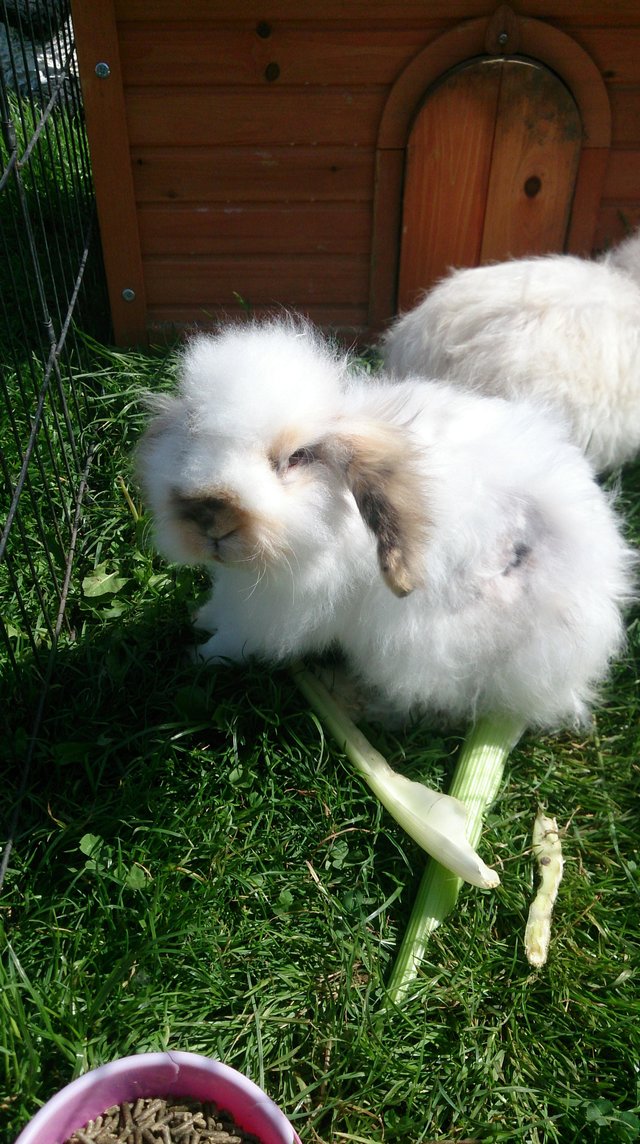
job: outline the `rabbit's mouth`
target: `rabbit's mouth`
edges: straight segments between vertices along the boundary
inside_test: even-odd
[[[188,495],[174,489],[170,499],[171,510],[185,545],[195,558],[206,561],[213,560],[218,563],[229,563],[245,558],[249,542],[246,535],[250,516],[226,497],[210,495]]]
[[[203,541],[210,557],[217,562],[225,563],[225,555],[229,547],[227,542],[239,539],[240,528],[232,528],[221,535],[211,535],[203,532]]]

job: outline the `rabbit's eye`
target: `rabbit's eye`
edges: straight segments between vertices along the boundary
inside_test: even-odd
[[[303,447],[294,451],[288,458],[286,462],[285,468],[289,469],[310,464],[315,458],[312,450],[307,447]]]
[[[277,474],[284,476],[292,470],[307,467],[318,459],[313,446],[303,446],[289,453],[286,450],[286,445],[291,442],[277,442],[269,455],[269,460],[272,467]]]

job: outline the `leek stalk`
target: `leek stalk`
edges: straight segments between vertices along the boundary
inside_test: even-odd
[[[493,888],[499,884],[499,877],[475,853],[482,829],[484,814],[495,798],[502,782],[506,760],[527,726],[522,719],[511,715],[482,716],[471,728],[460,753],[448,796],[393,771],[380,753],[375,750],[314,673],[296,665],[291,672],[294,680],[324,725],[386,808],[430,856],[387,988],[388,997],[395,1005],[402,1001],[419,971],[429,937],[455,906],[463,880],[483,888]]]
[[[469,731],[456,766],[449,793],[468,807],[467,835],[470,846],[475,847],[480,839],[484,814],[496,796],[502,782],[506,760],[525,729],[523,721],[512,715],[481,717]],[[427,865],[387,987],[388,999],[396,1005],[402,1002],[419,971],[429,937],[455,906],[462,883],[459,877],[432,858]]]
[[[292,671],[293,678],[325,726],[386,809],[416,842],[459,878],[481,888],[495,888],[499,883],[499,876],[485,864],[468,841],[468,808],[457,798],[432,789],[393,770],[379,752],[374,749],[340,704],[327,690],[315,674],[296,666]]]

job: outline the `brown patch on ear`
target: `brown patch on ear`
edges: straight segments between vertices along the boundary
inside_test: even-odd
[[[324,460],[343,473],[365,523],[376,537],[379,567],[389,588],[399,597],[406,596],[423,582],[423,557],[429,521],[418,471],[416,451],[408,434],[401,429],[374,423],[322,441],[315,449]]]

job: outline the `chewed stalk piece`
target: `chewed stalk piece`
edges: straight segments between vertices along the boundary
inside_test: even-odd
[[[340,703],[330,694],[316,675],[299,667],[292,669],[293,678],[322,722],[385,808],[414,840],[446,869],[472,885],[485,889],[495,889],[500,883],[498,873],[484,863],[469,840],[469,811],[460,799],[432,789],[393,770],[352,721]]]
[[[539,874],[539,888],[530,908],[524,937],[525,953],[530,964],[536,968],[540,968],[546,963],[550,941],[552,913],[563,874],[563,860],[561,844],[556,819],[546,816],[540,808],[534,822],[532,840],[532,850],[537,862]]]

